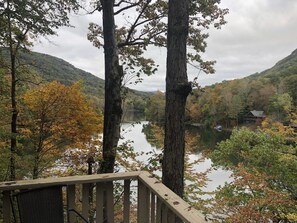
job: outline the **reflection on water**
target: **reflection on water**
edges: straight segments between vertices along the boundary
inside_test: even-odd
[[[143,130],[143,126],[149,124],[145,120],[133,125],[128,123],[122,124],[122,133],[123,139],[119,142],[123,142],[129,140],[134,148],[135,152],[144,152],[144,153],[152,151],[160,155],[161,150],[152,145],[148,142],[145,133],[141,130]],[[226,182],[231,182],[230,176],[231,172],[223,170],[219,168],[219,169],[211,171],[208,176],[211,181],[210,181],[204,191],[213,191],[217,186],[222,185]],[[205,131],[200,132],[202,128],[194,127],[190,127],[189,129],[193,134],[194,130],[196,134],[201,134],[200,139],[205,143],[201,149],[205,148],[210,149],[214,147],[222,135],[222,134],[217,134],[213,131],[209,130],[210,135],[212,133],[214,134],[210,136],[208,134],[207,136]],[[195,170],[199,172],[203,172],[211,167],[212,163],[210,159],[205,159],[205,161],[200,163],[195,166]],[[149,159],[149,155],[143,155],[137,158],[145,163]],[[190,155],[190,159],[192,160],[196,159],[200,157],[200,153]],[[210,138],[217,141],[210,144]],[[221,140],[226,138],[231,136],[226,134],[227,135],[223,135],[225,138],[221,138]],[[203,137],[208,137],[204,141]],[[212,147],[209,145],[213,145]]]
[[[148,160],[149,156],[145,154],[147,152],[153,151],[157,153],[161,153],[161,151],[147,142],[145,134],[142,132],[143,126],[144,125],[148,124],[148,122],[147,121],[143,121],[136,124],[126,123],[122,124],[122,131],[121,131],[123,139],[120,140],[120,144],[126,141],[131,141],[131,143],[134,148],[135,152],[139,153],[144,152],[144,155],[140,157],[138,157],[139,160],[144,162],[144,163]]]
[[[143,112],[141,112],[133,110],[124,110],[122,118],[122,122],[124,123],[137,122],[145,120],[145,116]]]
[[[198,144],[199,151],[208,150],[212,150],[216,147],[217,143],[218,143],[229,138],[231,134],[231,131],[226,130],[218,131],[216,129],[208,128],[201,126],[196,126],[188,125],[187,127],[187,131],[191,132],[190,133],[199,135],[199,139]]]

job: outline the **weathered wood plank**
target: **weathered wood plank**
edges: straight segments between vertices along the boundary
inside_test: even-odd
[[[104,198],[103,200],[104,194],[104,183],[97,183],[96,186],[96,223],[102,223],[104,222],[103,206]]]
[[[169,209],[168,208],[167,217],[167,221],[170,223],[174,223],[176,219],[175,218],[175,214]]]
[[[90,202],[89,196],[90,188],[90,184],[83,184],[82,187],[82,216],[86,219],[88,219],[89,215],[90,205],[89,206]]]
[[[125,180],[124,183],[124,211],[123,215],[124,219],[123,218],[123,223],[129,223],[130,221],[130,182],[132,181],[128,180]]]
[[[139,176],[139,180],[154,192],[162,202],[163,203],[173,211],[179,218],[185,222],[190,223],[206,223],[205,219],[202,213],[201,213],[192,207],[173,192],[168,188],[156,179],[146,172],[142,172]]]
[[[157,197],[157,203],[156,218],[156,223],[161,223],[161,212],[162,204],[161,200]]]
[[[204,223],[206,222],[203,215],[198,211],[193,208],[170,190],[164,185],[151,176],[146,172],[133,172],[131,173],[118,173],[108,174],[90,175],[70,177],[54,178],[9,182],[0,182],[0,190],[4,191],[3,201],[5,209],[3,213],[4,215],[4,223],[10,223],[11,214],[11,210],[9,196],[9,190],[20,189],[26,189],[50,186],[53,185],[68,185],[68,207],[74,207],[75,199],[75,184],[83,184],[96,183],[96,222],[100,223],[104,221],[103,216],[103,204],[106,209],[106,215],[109,223],[114,223],[113,196],[113,180],[125,180],[125,190],[128,190],[127,182],[133,179],[139,179],[139,193],[138,202],[141,207],[139,211],[139,219],[145,219],[140,223],[145,223],[149,222],[154,223],[160,223],[163,210],[162,211],[161,204],[166,205],[171,211],[183,221],[189,223]],[[130,202],[128,194],[124,195],[124,203],[127,208],[126,203]],[[84,189],[84,203],[88,200],[87,189]],[[125,208],[124,215],[127,216],[129,211]],[[106,196],[107,203],[104,204],[104,196]],[[154,199],[158,200],[157,203],[154,207]],[[100,186],[104,185],[105,191],[100,189],[104,188]],[[155,198],[152,194],[150,198],[151,192],[155,194]],[[169,216],[168,222],[173,218]],[[129,217],[125,222],[129,222]],[[70,214],[69,220],[72,218]],[[153,216],[155,212],[156,217]],[[150,200],[152,201],[150,205]]]
[[[138,215],[137,222],[140,223],[149,223],[150,205],[149,206],[150,202],[149,191],[147,187],[140,181],[138,181]]]
[[[163,203],[161,206],[161,222],[163,223],[167,223],[168,221],[168,207]],[[168,222],[171,223],[175,223],[173,222]]]
[[[3,194],[3,223],[11,223],[11,207],[10,198],[11,192],[9,191],[4,191]]]
[[[36,188],[49,186],[56,185],[70,185],[77,184],[92,183],[105,182],[109,182],[117,180],[136,179],[141,172],[140,171],[137,171],[133,172],[125,172],[117,173],[97,174],[91,175],[75,176],[55,178],[50,178],[30,180],[14,181],[0,182],[0,190],[8,190],[21,189]]]
[[[68,185],[67,188],[67,209],[69,210],[71,209],[75,209],[75,185]],[[75,213],[71,211],[70,212],[68,211],[67,214],[68,223],[73,222],[75,222]]]
[[[151,223],[155,223],[156,221],[156,198],[155,200],[156,196],[152,193],[151,194],[151,214],[150,221]]]
[[[107,211],[107,222],[110,223],[114,223],[114,204],[113,187],[113,182],[109,182],[105,183],[106,185],[106,189],[107,205],[106,207]]]

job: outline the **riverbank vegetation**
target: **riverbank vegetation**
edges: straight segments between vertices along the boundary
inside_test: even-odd
[[[241,222],[296,222],[297,204],[296,196],[297,146],[297,132],[292,128],[268,119],[261,124],[263,125],[255,130],[251,130],[245,127],[234,129],[229,139],[221,141],[216,147],[201,154],[213,160],[213,166],[209,171],[214,169],[221,168],[232,172],[231,181],[220,186],[215,191],[209,192],[204,191],[203,184],[196,184],[191,180],[196,177],[203,179],[204,186],[208,181],[207,172],[194,173],[199,175],[194,176],[192,171],[187,170],[186,176],[188,185],[185,190],[187,199],[192,202],[192,205],[204,211],[207,219],[212,222],[230,222],[234,223]],[[158,125],[150,124],[145,126],[143,130],[149,143],[154,146],[163,149],[162,130]],[[199,139],[196,135],[187,134],[186,140],[187,150],[187,157],[192,153],[197,153],[196,149]],[[162,158],[160,156],[155,158],[151,164],[158,165]],[[291,122],[296,122],[296,118],[292,118]],[[156,170],[150,165],[150,171]],[[197,159],[195,165],[202,161]],[[200,200],[202,194],[205,199]],[[186,166],[192,166],[188,162]]]
[[[276,121],[289,125],[290,123],[290,114],[296,110],[297,102],[296,91],[297,93],[297,49],[292,54],[278,62],[276,65],[269,69],[260,73],[254,74],[245,78],[236,80],[226,81],[202,88],[194,89],[188,99],[186,109],[187,121],[193,123],[197,123],[209,126],[221,125],[225,128],[230,128],[242,124],[248,124],[251,111],[263,111],[265,115]],[[164,93],[162,97],[162,92],[157,92],[150,97],[147,103],[145,114],[149,121],[158,122],[164,120]]]
[[[233,182],[225,185],[218,189],[212,202],[213,208],[212,217],[219,223],[223,219],[229,222],[238,222],[241,218],[245,223],[248,219],[253,222],[296,222],[297,204],[296,196],[297,182],[297,158],[296,154],[297,148],[297,133],[292,128],[285,126],[280,123],[268,120],[263,123],[262,128],[255,131],[248,130],[247,128],[235,129],[229,139],[218,144],[217,148],[211,155],[212,160],[216,166],[222,166],[233,171]],[[293,122],[297,121],[294,118]]]

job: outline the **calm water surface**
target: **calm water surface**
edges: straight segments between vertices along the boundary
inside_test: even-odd
[[[124,139],[121,140],[120,143],[128,140],[133,142],[130,142],[136,152],[148,152],[153,151],[159,155],[162,151],[153,146],[146,140],[146,136],[142,131],[144,125],[149,123],[145,121],[141,121],[140,123],[134,125],[127,123],[122,124],[122,135]],[[223,170],[219,168],[219,169],[211,171],[208,176],[210,181],[204,191],[211,191],[215,190],[218,186],[231,181],[230,176],[231,172]],[[201,145],[197,145],[199,147],[201,146],[201,150],[205,148],[213,148],[217,142],[222,139],[226,139],[230,135],[223,136],[221,135],[226,133],[215,135],[216,133],[209,130],[208,134],[205,132],[201,133],[197,127],[192,127],[188,130],[192,132],[196,131],[200,136]],[[212,163],[211,159],[205,159],[205,161],[195,166],[195,170],[198,172],[204,171],[211,167]],[[142,156],[137,158],[145,163],[148,160],[149,156],[144,155]],[[196,154],[191,154],[189,159],[193,160],[202,156],[198,153]],[[203,140],[206,142],[212,143],[212,147],[204,143],[203,144]]]

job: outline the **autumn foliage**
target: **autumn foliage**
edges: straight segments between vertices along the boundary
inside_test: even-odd
[[[212,209],[209,218],[213,219],[217,222],[223,221],[228,222],[296,222],[297,204],[296,199],[297,177],[296,135],[291,128],[280,123],[267,119],[263,124],[263,129],[252,131],[246,128],[242,128],[238,130],[233,130],[231,137],[227,140],[220,143],[217,148],[212,154],[212,158],[216,165],[221,165],[233,171],[233,182],[224,186],[219,188],[212,202]]]
[[[21,118],[21,132],[23,136],[22,142],[24,146],[24,150],[30,154],[29,158],[32,162],[27,162],[32,165],[31,169],[33,177],[36,178],[47,168],[64,153],[66,149],[85,149],[95,142],[94,138],[98,138],[98,134],[102,132],[102,115],[98,115],[92,105],[83,94],[81,84],[77,83],[71,86],[65,86],[57,82],[52,82],[41,86],[36,89],[27,92],[23,97],[24,105],[23,115]]]
[[[209,219],[211,219],[215,222],[230,222],[234,223],[241,222],[278,222],[281,220],[287,219],[287,217],[290,212],[291,207],[294,206],[294,202],[291,198],[288,192],[275,190],[268,182],[271,180],[269,176],[254,169],[253,171],[247,169],[241,164],[233,170],[235,171],[232,176],[234,178],[233,182],[222,187],[218,188],[214,198],[210,204],[211,214],[209,214]]]

